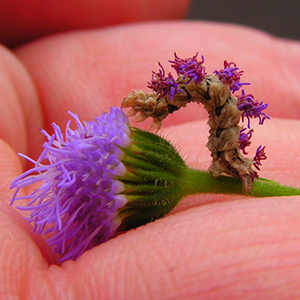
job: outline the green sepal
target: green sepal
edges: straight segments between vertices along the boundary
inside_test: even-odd
[[[126,230],[140,226],[157,219],[161,218],[170,212],[176,206],[183,196],[182,192],[180,188],[175,186],[170,187],[157,187],[155,190],[147,191],[151,193],[140,195],[135,195],[126,205],[120,212],[119,215],[122,219],[122,223],[118,230],[121,231]]]
[[[129,147],[120,149],[125,153],[122,162],[128,171],[120,178],[126,189],[122,192],[129,201],[119,212],[119,217],[123,221],[118,230],[125,230],[139,226],[164,216],[172,210],[183,196],[180,186],[181,178],[187,168],[186,164],[177,151],[167,140],[155,134],[136,128],[131,128],[132,132],[132,143]]]

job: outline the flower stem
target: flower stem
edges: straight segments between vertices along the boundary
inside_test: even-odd
[[[227,176],[221,176],[217,178],[212,177],[210,173],[190,168],[187,168],[186,171],[181,180],[181,187],[185,195],[189,195],[201,193],[235,194],[246,195],[254,197],[261,197],[284,196],[300,195],[300,189],[283,185],[277,182],[263,178],[259,178],[255,180],[253,184],[253,188],[248,192],[244,192],[242,189],[242,183],[239,179]]]

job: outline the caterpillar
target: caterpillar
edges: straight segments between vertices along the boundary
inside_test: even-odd
[[[246,95],[243,89],[242,93],[238,98],[233,94],[243,86],[249,84],[240,82],[240,78],[243,72],[238,69],[234,63],[224,62],[224,68],[211,75],[207,75],[203,66],[204,58],[200,61],[196,60],[198,53],[191,58],[181,59],[175,54],[175,60],[171,61],[171,66],[176,70],[178,77],[176,81],[170,72],[167,76],[162,66],[159,62],[160,71],[152,74],[152,80],[147,86],[153,90],[148,93],[134,90],[122,100],[122,107],[131,108],[128,114],[130,116],[138,115],[138,121],[143,121],[149,117],[153,117],[153,123],[159,130],[164,119],[169,115],[192,102],[202,104],[207,111],[209,117],[208,124],[210,128],[207,146],[211,153],[212,163],[208,170],[213,177],[218,177],[223,173],[239,178],[242,182],[243,191],[251,191],[253,181],[259,176],[252,166],[259,170],[260,161],[266,158],[264,147],[259,147],[254,158],[250,159],[242,155],[246,153],[245,147],[249,146],[253,130],[250,126],[250,118],[258,117],[261,125],[268,117],[263,111],[268,105],[254,100],[253,95]],[[248,119],[249,132],[245,133],[246,128],[242,128],[239,124],[244,118]]]

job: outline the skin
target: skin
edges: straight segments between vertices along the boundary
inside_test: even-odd
[[[36,158],[41,151],[43,137],[39,132],[39,126],[52,133],[50,125],[53,121],[63,127],[69,119],[68,110],[79,114],[81,119],[90,120],[113,105],[119,106],[122,99],[133,89],[146,89],[146,82],[150,80],[151,70],[158,70],[157,60],[168,68],[167,60],[172,59],[174,50],[181,57],[190,57],[198,51],[205,56],[205,65],[208,72],[222,68],[224,59],[235,62],[245,73],[243,80],[253,84],[245,89],[258,99],[269,103],[268,114],[273,118],[262,127],[253,122],[254,129],[252,154],[259,144],[267,145],[268,160],[264,161],[260,176],[293,186],[299,186],[300,106],[300,42],[276,38],[255,30],[238,26],[200,22],[173,21],[125,25],[60,33],[11,49],[0,47],[0,170],[1,174],[0,191],[0,299],[292,299],[300,297],[300,236],[300,197],[262,198],[250,198],[220,195],[197,195],[185,198],[169,216],[126,233],[85,253],[76,261],[68,261],[59,265],[42,238],[32,235],[32,229],[17,210],[7,205],[13,192],[8,189],[10,182],[28,166],[16,153],[21,152]],[[207,170],[210,163],[209,152],[204,146],[207,141],[207,116],[203,107],[191,105],[165,120],[160,134],[167,137],[178,147],[190,166]],[[40,24],[31,26],[27,37],[20,37],[15,31],[23,25],[17,20],[9,35],[0,37],[7,45],[23,43],[40,34]],[[101,23],[95,25],[83,26],[94,9],[82,16],[86,21],[71,17],[67,9],[62,11],[75,29],[105,25]],[[111,16],[111,24],[118,23],[112,10],[104,0],[101,4]],[[168,18],[181,17],[174,3],[167,13]],[[35,15],[37,11],[25,6],[22,10]],[[140,7],[134,4],[132,9],[137,17]],[[144,19],[151,19],[150,11],[146,9]],[[187,6],[188,2],[178,1],[182,9]],[[62,25],[51,32],[68,29]],[[28,1],[15,1],[19,6]],[[129,21],[142,19],[133,16]],[[139,126],[146,127],[151,123],[147,122]]]

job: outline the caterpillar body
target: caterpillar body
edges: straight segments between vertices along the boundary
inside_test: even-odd
[[[154,80],[170,83],[169,93],[165,93],[166,85],[164,86],[164,90],[160,89],[146,93],[142,91],[133,91],[122,101],[122,106],[130,108],[129,116],[138,115],[138,121],[143,121],[149,117],[153,117],[153,123],[160,129],[162,121],[170,114],[185,106],[191,102],[201,103],[207,111],[209,116],[208,124],[210,128],[207,146],[211,153],[212,161],[209,171],[213,177],[217,177],[224,173],[239,178],[242,182],[243,190],[247,192],[251,190],[254,179],[258,177],[257,173],[251,166],[257,166],[256,161],[243,156],[240,147],[240,133],[243,129],[238,125],[243,117],[244,111],[239,109],[238,104],[238,100],[233,94],[228,84],[224,83],[215,75],[203,75],[201,80],[191,80],[191,76],[184,76],[187,74],[180,74],[175,82],[170,74],[166,78],[163,69],[158,73],[154,73]],[[189,59],[181,60],[181,62],[187,64],[195,61],[197,55]],[[173,86],[173,95],[171,92]]]

